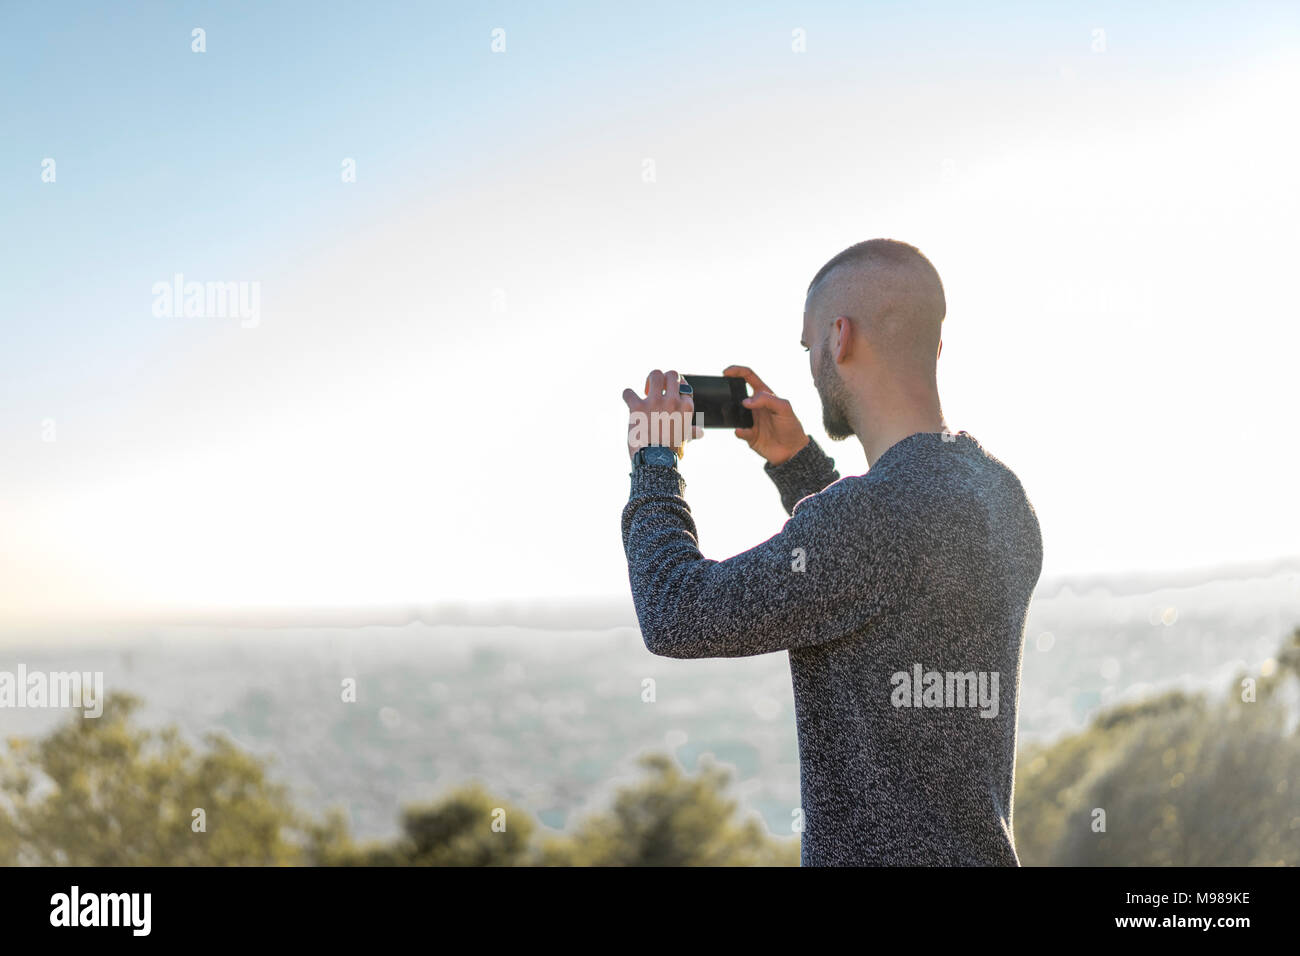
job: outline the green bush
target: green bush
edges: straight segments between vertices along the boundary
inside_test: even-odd
[[[1018,757],[1013,826],[1021,862],[1027,865],[1295,865],[1300,863],[1300,746],[1295,724],[1300,673],[1300,632],[1299,627],[1282,646],[1270,670],[1256,679],[1256,700],[1242,701],[1242,674],[1224,698],[1213,701],[1174,692],[1138,704],[1110,709],[1096,718],[1086,731],[1049,746],[1027,747]],[[1105,831],[1096,828],[1097,810],[1105,811]]]
[[[213,733],[196,750],[184,742],[175,726],[152,732],[132,724],[139,700],[118,694],[107,699],[101,719],[74,718],[40,740],[11,739],[0,753],[0,865],[703,866],[798,865],[799,840],[771,837],[757,818],[741,818],[727,771],[709,763],[690,775],[663,753],[641,757],[645,778],[616,792],[610,808],[583,819],[569,835],[541,836],[531,814],[496,798],[475,783],[456,788],[430,804],[404,808],[397,838],[357,844],[338,810],[314,820],[294,806],[286,788],[269,780],[267,763]],[[1013,825],[1021,861],[1027,865],[1300,865],[1300,742],[1296,729],[1300,690],[1300,632],[1297,627],[1256,682],[1256,700],[1242,701],[1241,678],[1218,700],[1174,692],[1100,713],[1085,731],[1050,745],[1026,747],[1018,756]],[[196,809],[203,811],[205,830],[194,828]],[[1105,829],[1097,827],[1097,810],[1105,811]]]
[[[127,694],[107,698],[102,716],[90,721],[77,716],[40,741],[11,739],[0,761],[0,862],[39,865],[107,866],[114,865],[279,865],[299,862],[299,848],[310,837],[310,826],[295,810],[284,787],[267,781],[264,763],[219,735],[208,735],[205,750],[196,751],[183,742],[174,726],[155,732],[134,727],[130,719],[141,701]],[[195,810],[202,810],[205,832],[196,832]]]

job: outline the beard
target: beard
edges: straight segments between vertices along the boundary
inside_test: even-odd
[[[814,384],[823,405],[823,424],[826,434],[833,440],[843,440],[853,436],[854,432],[847,415],[850,398],[848,391],[839,377],[830,353],[828,339],[821,352],[821,375],[814,378]]]

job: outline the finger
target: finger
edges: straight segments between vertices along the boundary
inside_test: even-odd
[[[647,379],[646,394],[648,398],[658,397],[663,394],[665,383],[665,376],[661,370],[655,369],[649,375]]]
[[[736,365],[732,365],[723,370],[723,376],[739,377],[743,378],[751,387],[755,392],[760,391],[770,391],[767,385],[749,368],[745,366]]]
[[[635,409],[642,401],[641,397],[633,390],[629,388],[625,388],[622,396],[625,402],[628,406],[630,410]]]
[[[666,373],[665,380],[665,393],[669,398],[674,399],[678,398],[680,381],[678,374],[675,370],[671,370]]]
[[[735,436],[748,442],[752,442],[756,436],[756,428],[738,428],[734,430]]]
[[[692,426],[691,430],[692,432],[691,436],[692,440],[704,437],[705,431],[701,426]]]
[[[741,403],[746,407],[752,409],[765,409],[779,414],[791,411],[791,405],[787,400],[779,398],[769,392],[763,391],[744,399]]]

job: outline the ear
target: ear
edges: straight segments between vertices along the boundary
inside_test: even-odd
[[[834,323],[835,333],[835,339],[833,343],[833,356],[836,362],[843,362],[848,356],[852,346],[852,340],[854,331],[852,321],[848,316],[837,316]]]

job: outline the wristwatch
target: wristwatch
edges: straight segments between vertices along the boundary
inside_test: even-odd
[[[659,445],[648,445],[639,449],[633,456],[633,466],[646,465],[657,465],[671,467],[675,467],[677,463],[677,455],[671,447]]]

